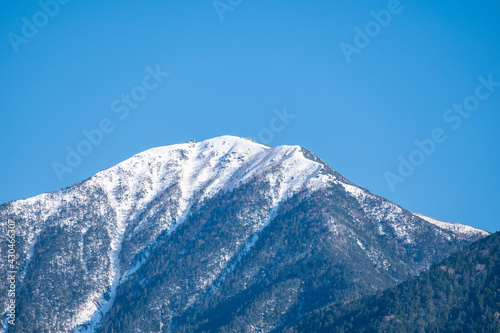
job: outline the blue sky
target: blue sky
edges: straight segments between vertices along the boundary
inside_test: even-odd
[[[0,157],[0,202],[7,202],[66,187],[148,148],[228,134],[264,139],[269,145],[296,144],[306,147],[352,181],[411,210],[444,220],[464,223],[491,231],[500,230],[497,211],[500,195],[500,87],[495,86],[500,80],[500,3],[496,1],[315,1],[251,1],[247,0],[197,1],[65,1],[17,1],[3,1],[0,13]],[[70,166],[65,162],[68,148],[88,154]],[[85,147],[83,130],[94,134],[94,144]],[[292,116],[283,124],[273,118],[285,111]],[[55,173],[54,162],[69,168]],[[459,112],[453,106],[465,103],[468,109]]]

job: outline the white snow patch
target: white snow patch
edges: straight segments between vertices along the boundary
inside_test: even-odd
[[[490,233],[484,230],[478,229],[470,226],[457,223],[446,222],[426,216],[422,214],[418,213],[412,213],[416,216],[432,224],[437,226],[442,229],[449,230],[458,235],[462,235],[467,236],[474,235],[478,234],[482,236],[488,236]]]

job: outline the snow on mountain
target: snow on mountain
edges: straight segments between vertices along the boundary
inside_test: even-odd
[[[340,182],[347,192],[353,196],[359,203],[363,210],[377,222],[378,226],[378,231],[380,235],[385,234],[384,227],[389,226],[399,238],[404,240],[407,243],[413,243],[412,230],[418,226],[411,222],[411,217],[404,213],[403,209],[399,206],[387,200],[381,198],[373,194],[366,190],[354,185],[347,184]]]
[[[490,233],[484,230],[478,229],[470,226],[457,223],[446,222],[426,216],[422,214],[418,213],[414,213],[414,215],[426,221],[443,229],[452,231],[455,234],[459,236],[465,236],[476,235],[478,234],[482,236],[488,236]]]
[[[412,225],[409,218],[404,216],[402,208],[390,201],[384,200],[366,190],[354,185],[339,182],[345,189],[349,193],[358,201],[365,211],[373,216],[378,222],[383,221],[390,221],[391,226],[399,237],[406,238],[407,242],[411,243],[411,233]],[[413,215],[443,229],[451,231],[460,238],[467,238],[473,235],[478,235],[482,237],[489,235],[487,231],[482,230],[469,226],[457,223],[444,222],[424,215],[419,213],[413,213]],[[379,225],[379,233],[384,234],[383,228]]]

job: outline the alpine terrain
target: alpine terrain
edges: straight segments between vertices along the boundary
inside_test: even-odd
[[[462,225],[443,222],[413,213],[354,184],[332,169],[312,153],[298,146],[269,147],[244,138],[224,136],[200,142],[190,142],[147,150],[68,188],[0,205],[0,219],[3,230],[13,223],[17,231],[16,325],[7,325],[8,284],[0,284],[0,307],[3,314],[3,331],[32,332],[268,332],[292,329],[307,314],[333,303],[346,302],[382,291],[421,273],[455,252],[488,235],[485,231]],[[2,259],[7,251],[7,231],[1,234]],[[7,260],[1,260],[1,273],[9,271]]]

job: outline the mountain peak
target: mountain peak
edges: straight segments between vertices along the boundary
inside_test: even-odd
[[[113,193],[119,182],[121,187],[125,181],[129,189],[138,189],[142,192],[150,192],[147,198],[153,198],[159,192],[170,186],[177,185],[184,196],[183,201],[190,201],[190,197],[196,193],[202,193],[202,198],[207,198],[222,190],[228,190],[239,184],[244,183],[256,177],[275,177],[278,173],[280,178],[288,187],[280,186],[280,197],[289,197],[293,191],[308,185],[319,186],[322,181],[318,179],[335,178],[330,176],[326,177],[320,170],[325,169],[326,164],[305,157],[303,149],[299,146],[286,146],[270,147],[253,141],[249,139],[235,136],[226,135],[198,142],[190,141],[183,143],[152,148],[137,154],[130,158],[106,170],[99,172],[90,179],[98,183],[109,193]],[[274,175],[269,173],[270,169],[276,170]]]

